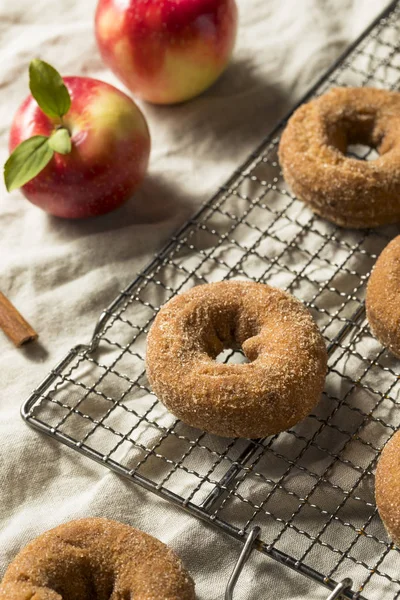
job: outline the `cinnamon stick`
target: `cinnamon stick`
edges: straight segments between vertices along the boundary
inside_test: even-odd
[[[38,335],[22,316],[9,300],[0,292],[0,327],[13,343],[18,347],[30,341],[38,338]]]

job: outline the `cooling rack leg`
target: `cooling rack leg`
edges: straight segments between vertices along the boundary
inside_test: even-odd
[[[328,600],[336,600],[340,598],[343,592],[349,589],[351,589],[353,581],[349,578],[346,578],[336,586],[336,587],[331,593],[327,599]]]
[[[255,541],[258,537],[260,533],[260,528],[256,526],[250,532],[248,536],[242,551],[236,564],[233,571],[228,583],[225,594],[225,600],[233,600],[233,594],[236,584],[245,564],[251,553]]]

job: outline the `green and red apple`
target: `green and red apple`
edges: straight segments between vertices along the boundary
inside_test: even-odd
[[[143,115],[135,103],[125,94],[114,87],[98,80],[82,77],[66,77],[62,79],[54,69],[42,61],[34,60],[30,68],[30,85],[32,94],[27,97],[18,110],[12,124],[9,141],[9,148],[12,153],[5,166],[5,179],[8,190],[20,187],[28,200],[53,215],[69,218],[80,218],[104,214],[116,208],[131,197],[145,176],[148,164],[150,148],[150,135]]]
[[[237,8],[235,0],[99,0],[95,21],[97,42],[104,61],[134,95],[156,104],[167,104],[185,101],[203,92],[218,78],[228,64],[234,46],[237,29]]]

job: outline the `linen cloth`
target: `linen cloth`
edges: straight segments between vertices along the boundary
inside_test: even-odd
[[[150,167],[146,181],[131,201],[110,215],[80,222],[65,221],[51,217],[25,201],[18,190],[9,196],[1,183],[1,226],[0,249],[1,288],[39,332],[41,341],[17,350],[0,334],[1,372],[0,431],[0,568],[2,574],[19,549],[38,534],[67,520],[88,516],[102,516],[122,520],[151,534],[172,546],[180,554],[195,580],[198,600],[223,599],[227,581],[242,546],[238,543],[54,441],[28,428],[19,417],[20,404],[70,346],[89,340],[98,315],[172,234],[227,178],[278,121],[342,51],[386,5],[388,0],[302,0],[238,0],[240,23],[237,46],[230,68],[210,90],[191,102],[171,108],[140,104],[149,124],[153,142]],[[102,63],[95,43],[93,22],[96,0],[35,0],[0,0],[0,91],[0,162],[6,161],[9,129],[14,112],[27,93],[29,59],[38,56],[53,64],[63,75],[72,74],[95,77],[124,88]],[[254,554],[250,559],[237,586],[235,598],[254,600],[274,598],[327,598],[325,589],[271,560]]]

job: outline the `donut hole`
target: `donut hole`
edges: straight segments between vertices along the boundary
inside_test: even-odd
[[[238,349],[229,348],[221,351],[215,358],[215,362],[224,364],[228,365],[247,364],[251,362],[246,356],[243,351]]]
[[[236,306],[233,311],[225,311],[220,309],[217,315],[213,315],[212,321],[213,335],[207,338],[207,342],[212,342],[208,346],[208,351],[216,363],[224,364],[229,366],[250,364],[258,357],[258,346],[253,348],[252,340],[256,342],[260,330],[260,326],[257,319],[244,314],[240,306]]]
[[[108,600],[113,597],[119,600],[129,600],[129,597],[119,596],[116,589],[117,581],[117,576],[113,569],[106,566],[100,561],[90,556],[87,550],[71,541],[58,539],[57,547],[53,543],[48,547],[49,553],[46,565],[47,569],[45,597],[53,600]],[[32,578],[30,574],[27,578],[32,585]],[[42,598],[39,593],[38,598]]]
[[[356,113],[338,119],[327,127],[327,132],[329,143],[347,157],[353,159],[366,161],[377,160],[382,152],[384,137],[381,131],[377,128],[375,114]]]
[[[358,160],[364,160],[368,161],[375,160],[380,156],[376,149],[371,146],[364,144],[356,144],[352,143],[347,145],[345,155],[350,158]]]

